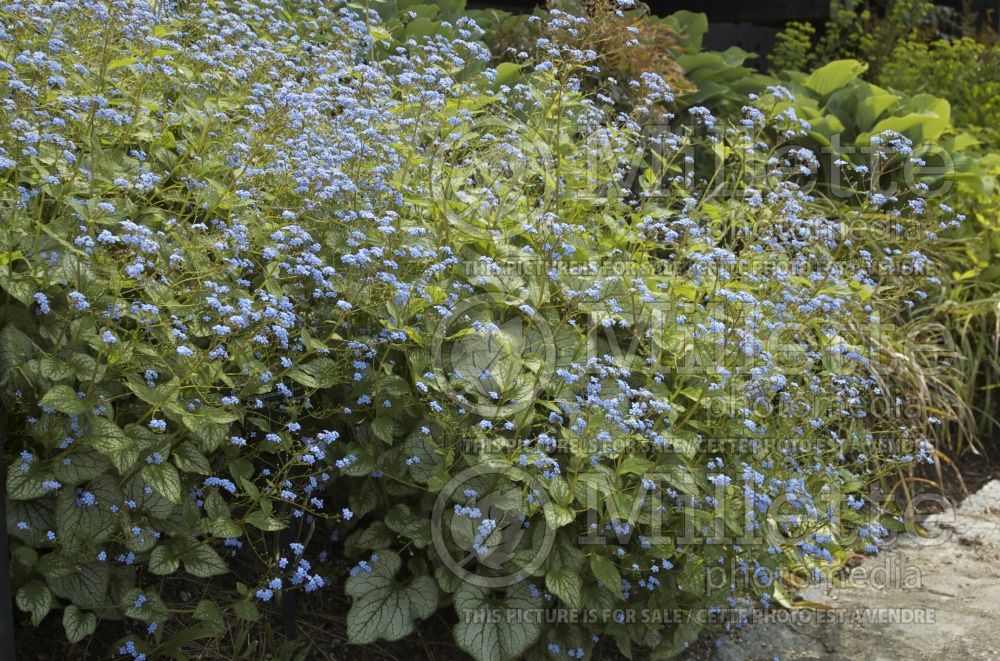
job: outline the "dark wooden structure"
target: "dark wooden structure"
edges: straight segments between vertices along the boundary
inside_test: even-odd
[[[681,9],[706,13],[711,24],[703,42],[706,49],[720,50],[736,45],[748,51],[763,55],[772,50],[775,34],[789,21],[811,21],[820,31],[830,15],[831,0],[643,0],[655,15],[666,15]],[[1000,32],[1000,0],[935,0],[936,4],[950,7],[960,14],[967,11],[977,25]],[[537,6],[545,5],[544,0],[469,0],[468,6],[475,9],[494,8],[515,12],[530,12]],[[884,10],[885,0],[870,0],[869,4],[876,11]]]

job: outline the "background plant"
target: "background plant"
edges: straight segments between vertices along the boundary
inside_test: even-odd
[[[997,272],[994,265],[997,252],[996,218],[1000,209],[995,181],[1000,170],[997,159],[997,54],[996,35],[974,27],[927,2],[893,2],[883,17],[864,10],[842,9],[828,25],[825,39],[813,44],[808,26],[792,25],[781,35],[771,62],[775,70],[803,70],[844,57],[856,57],[867,65],[864,76],[894,96],[927,99],[930,93],[950,103],[950,124],[941,143],[956,161],[955,184],[948,203],[967,212],[969,220],[961,229],[948,234],[941,257],[952,274],[953,284],[936,298],[935,315],[944,322],[964,357],[961,369],[949,390],[968,405],[975,418],[944,430],[943,442],[954,454],[981,447],[977,439],[989,439],[995,435],[997,416],[993,391],[999,374],[995,341],[997,294]]]

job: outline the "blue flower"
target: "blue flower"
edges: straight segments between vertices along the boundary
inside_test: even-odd
[[[33,298],[37,306],[37,314],[42,315],[46,315],[50,313],[51,309],[49,300],[45,294],[41,292],[34,294]]]

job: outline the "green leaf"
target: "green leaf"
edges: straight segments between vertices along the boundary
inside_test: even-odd
[[[261,530],[267,532],[272,532],[281,530],[285,528],[286,524],[275,517],[266,515],[261,511],[257,510],[250,513],[244,518],[244,522],[248,523]]]
[[[74,415],[79,415],[85,412],[88,408],[87,404],[84,399],[80,398],[72,387],[62,384],[55,386],[42,397],[41,404],[42,408],[50,408],[63,413]]]
[[[193,616],[213,631],[220,632],[225,629],[225,625],[221,611],[215,602],[206,599],[198,602],[194,611]]]
[[[49,491],[42,486],[45,481],[51,478],[33,465],[30,465],[28,471],[21,472],[21,461],[15,461],[8,469],[6,486],[8,499],[19,501],[32,500],[45,496]]]
[[[372,425],[372,430],[375,436],[380,440],[390,445],[393,443],[395,436],[402,432],[400,425],[391,418],[386,415],[382,415],[376,419]]]
[[[205,578],[228,572],[229,568],[216,551],[206,544],[199,543],[181,555],[184,565],[185,571],[197,577]]]
[[[54,597],[48,586],[38,581],[31,581],[19,589],[16,596],[16,604],[22,611],[31,613],[32,624],[38,626],[51,609],[54,602]]]
[[[173,465],[166,463],[160,464],[149,464],[143,467],[140,472],[141,476],[155,492],[174,504],[180,504],[182,493],[180,476],[177,470]]]
[[[407,436],[403,446],[404,454],[408,457],[415,456],[419,458],[419,462],[408,467],[408,471],[416,482],[424,484],[428,482],[435,472],[443,468],[443,463],[442,451],[430,436],[425,436],[420,432],[419,428]]]
[[[287,372],[288,377],[292,380],[307,388],[314,389],[330,388],[340,381],[339,369],[337,363],[329,358],[320,357]]]
[[[541,605],[541,599],[531,597],[525,584],[516,584],[509,589],[505,599],[499,602],[490,601],[490,591],[486,588],[463,582],[454,595],[454,607],[459,619],[454,628],[454,638],[459,647],[479,661],[505,661],[519,657],[536,642],[541,632],[541,624],[538,618],[527,617],[513,625],[503,620],[489,617],[492,609],[499,608],[501,614],[508,612],[537,610]]]
[[[0,332],[0,384],[6,383],[14,370],[22,365],[28,360],[34,349],[33,341],[13,323],[8,323]],[[33,293],[29,291],[28,295],[29,301]],[[5,287],[4,283],[0,282],[0,287]]]
[[[545,579],[547,589],[569,607],[577,609],[582,608],[582,579],[579,573],[569,566],[565,566],[547,573]]]
[[[93,609],[99,609],[105,606],[110,582],[110,569],[106,563],[94,562],[76,566],[75,570],[67,575],[56,575],[48,577],[49,586],[56,595],[82,608]]]
[[[122,494],[113,479],[105,478],[90,485],[88,490],[93,493],[97,502],[92,506],[82,506],[78,504],[75,491],[64,488],[59,494],[56,509],[56,531],[64,548],[79,550],[86,545],[99,544],[110,538],[116,530],[117,518],[109,509],[111,503],[122,503]]]
[[[181,471],[203,475],[210,475],[212,472],[210,464],[204,454],[191,442],[185,441],[176,446],[173,450],[173,459],[175,464]]]
[[[167,404],[176,400],[180,389],[180,381],[174,377],[168,382],[157,385],[151,388],[147,385],[135,375],[129,375],[126,379],[126,385],[137,397],[143,401],[156,407],[162,407]]]
[[[246,621],[255,622],[260,619],[260,614],[256,606],[248,600],[240,600],[232,603],[232,607],[233,611],[238,618]]]
[[[575,520],[575,514],[573,510],[569,508],[550,501],[543,504],[543,510],[547,525],[554,529],[557,529],[570,524]]]
[[[0,289],[6,290],[14,298],[26,306],[31,306],[33,302],[32,298],[36,290],[36,284],[34,278],[24,274],[9,275],[0,271]]]
[[[350,641],[355,644],[365,644],[380,640],[396,641],[408,635],[414,630],[415,620],[427,618],[437,609],[438,591],[435,581],[429,576],[418,576],[405,586],[395,578],[402,564],[399,556],[391,551],[383,551],[372,572],[347,578],[345,592],[355,600],[347,616],[347,630]]]
[[[171,574],[180,568],[180,562],[166,545],[159,545],[152,550],[148,564],[149,569],[151,573],[162,576]]]
[[[177,507],[150,487],[151,493],[146,494],[147,482],[138,474],[126,484],[126,494],[128,499],[136,502],[138,510],[151,517],[165,521],[171,518]]]
[[[590,568],[595,577],[603,583],[605,588],[613,595],[620,598],[622,591],[622,582],[620,573],[613,561],[602,555],[595,554],[590,557]]]
[[[804,82],[805,86],[822,96],[829,94],[843,87],[866,71],[869,65],[855,60],[846,59],[844,60],[835,60],[812,72]]]
[[[375,521],[372,525],[363,530],[359,531],[350,538],[352,543],[359,548],[369,550],[380,550],[390,547],[395,536],[394,536],[388,527],[381,521]]]
[[[708,19],[706,13],[698,13],[686,10],[680,10],[667,17],[668,22],[675,24],[688,53],[696,53],[701,49],[704,35],[709,29]]]
[[[165,620],[168,615],[168,611],[165,605],[157,593],[150,591],[145,591],[139,588],[132,588],[123,595],[121,602],[121,607],[124,613],[128,617],[146,622],[160,622]]]
[[[32,361],[30,364],[36,365],[39,372],[42,376],[51,381],[56,382],[71,379],[74,375],[74,371],[72,367],[63,361],[49,356]]]
[[[105,70],[108,73],[119,68],[134,64],[138,61],[136,57],[132,56],[128,56],[112,60],[107,66]]]
[[[204,421],[189,415],[183,415],[182,419],[186,427],[190,430],[193,437],[198,442],[198,446],[203,452],[210,453],[217,449],[221,444],[225,442],[228,436],[228,425],[220,423],[213,423]]]
[[[82,446],[67,455],[63,460],[55,463],[52,468],[54,478],[67,486],[73,486],[99,477],[107,471],[109,466],[108,460],[94,449]]]
[[[111,460],[116,469],[122,474],[126,473],[138,460],[139,454],[139,448],[137,443],[126,435],[115,423],[105,418],[93,418],[87,440],[89,445]]]
[[[859,131],[866,131],[870,129],[881,116],[891,108],[899,101],[900,97],[896,95],[886,93],[884,94],[877,94],[864,98],[858,103],[856,113],[857,117],[856,121],[856,125]]]
[[[6,523],[9,535],[35,548],[45,547],[47,543],[46,534],[48,530],[55,530],[55,497],[47,497],[43,499],[28,501],[20,501],[9,499],[6,504],[7,513],[7,519]],[[29,525],[26,530],[19,529],[16,524],[22,521]],[[47,554],[43,559],[51,557],[57,557],[52,554]]]
[[[407,505],[399,504],[390,509],[384,519],[385,525],[393,531],[412,540],[418,548],[422,548],[432,543],[430,520],[421,517],[413,513]]]
[[[498,87],[502,85],[513,86],[521,77],[521,68],[518,64],[510,62],[503,62],[496,66],[497,75],[494,81],[494,86]]]
[[[627,456],[619,467],[618,471],[620,475],[634,474],[642,476],[649,472],[655,465],[653,461],[637,456]]]
[[[392,35],[388,30],[376,25],[370,25],[368,29],[369,33],[373,40],[378,41],[391,41]]]
[[[71,604],[64,609],[63,618],[63,625],[66,633],[67,639],[71,644],[79,642],[91,635],[95,632],[97,625],[97,617],[94,613],[81,610],[76,606]]]

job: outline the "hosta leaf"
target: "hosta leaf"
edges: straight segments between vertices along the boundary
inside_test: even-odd
[[[488,617],[494,608],[501,613],[536,610],[541,607],[541,598],[532,598],[524,583],[513,585],[508,591],[505,599],[496,601],[490,599],[490,591],[486,588],[463,582],[454,595],[454,607],[459,619],[454,628],[454,638],[459,647],[479,661],[507,661],[521,656],[538,638],[541,631],[539,618],[526,617],[512,625],[505,620]]]
[[[429,617],[437,609],[438,591],[435,581],[430,576],[419,576],[406,585],[395,579],[401,565],[400,557],[391,551],[383,551],[372,572],[350,577],[345,586],[346,593],[355,599],[347,617],[347,628],[350,641],[356,644],[365,644],[380,640],[392,641],[400,639],[413,632],[415,620]]]
[[[69,605],[64,609],[63,618],[63,625],[66,633],[67,639],[70,643],[76,643],[93,634],[97,626],[97,615],[91,612],[84,611],[73,605]]]
[[[868,65],[855,60],[835,60],[812,72],[805,81],[804,85],[823,97],[846,85],[858,77],[867,69]]]

